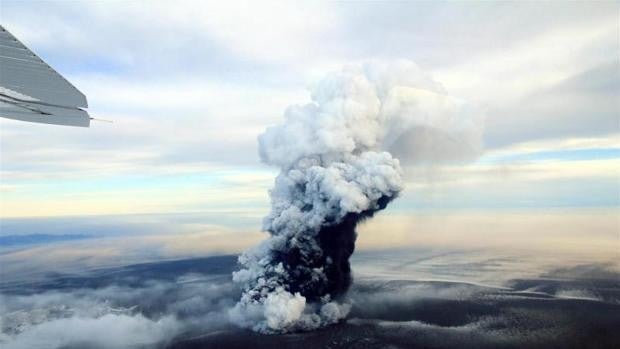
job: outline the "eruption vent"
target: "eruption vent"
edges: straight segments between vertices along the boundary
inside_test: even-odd
[[[412,128],[443,130],[453,139],[469,132],[444,115],[456,108],[457,101],[445,95],[440,86],[425,75],[411,62],[400,61],[393,64],[372,64],[348,67],[322,80],[313,91],[311,104],[290,106],[285,113],[285,122],[267,129],[259,138],[259,151],[262,160],[267,164],[279,167],[281,171],[271,192],[272,210],[264,220],[263,227],[271,236],[258,246],[245,252],[239,259],[241,269],[233,274],[233,278],[243,289],[243,296],[230,314],[233,320],[241,325],[263,333],[277,333],[312,329],[339,321],[347,315],[350,307],[343,298],[352,281],[349,259],[354,250],[357,224],[383,209],[396,197],[403,186],[399,161],[383,150]]]

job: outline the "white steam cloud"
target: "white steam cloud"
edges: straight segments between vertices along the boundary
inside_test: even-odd
[[[312,102],[305,105],[293,105],[286,110],[284,123],[267,129],[259,138],[259,151],[262,160],[267,164],[279,167],[281,171],[271,192],[272,210],[264,220],[263,229],[271,234],[261,245],[247,251],[239,257],[241,269],[233,274],[233,280],[241,285],[243,292],[241,299],[230,313],[231,319],[242,326],[264,333],[279,333],[312,329],[337,322],[347,316],[350,306],[343,297],[351,283],[349,259],[354,249],[356,224],[384,208],[403,189],[402,172],[399,161],[384,150],[397,149],[399,154],[414,154],[413,158],[424,158],[423,154],[451,158],[455,150],[475,154],[480,148],[481,131],[470,107],[464,102],[447,95],[442,87],[411,62],[399,61],[390,63],[373,63],[349,66],[323,79],[312,92]],[[412,145],[421,147],[422,152],[406,148]],[[419,136],[424,142],[406,139]],[[440,149],[433,149],[434,142]]]

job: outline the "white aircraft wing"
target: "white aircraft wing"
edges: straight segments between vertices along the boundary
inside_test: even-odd
[[[63,125],[88,127],[91,119],[86,111],[80,109],[87,107],[86,97],[75,87],[31,51],[4,28],[0,25],[0,117],[32,122]]]

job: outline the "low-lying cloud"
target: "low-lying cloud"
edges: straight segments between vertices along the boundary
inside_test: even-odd
[[[228,326],[227,311],[234,303],[233,295],[237,292],[228,279],[188,273],[173,280],[140,280],[139,276],[127,277],[118,284],[112,284],[102,288],[70,288],[66,290],[44,290],[31,294],[3,294],[0,299],[2,309],[0,342],[6,349],[76,347],[113,348],[146,346],[170,342],[178,335],[188,331],[209,331]]]

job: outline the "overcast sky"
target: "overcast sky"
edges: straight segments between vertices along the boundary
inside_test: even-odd
[[[92,117],[113,120],[113,124],[93,122],[89,129],[33,124],[1,119],[1,218],[101,214],[193,212],[229,212],[259,217],[268,212],[268,194],[276,171],[259,163],[256,136],[281,119],[287,105],[309,102],[309,90],[322,76],[347,64],[376,60],[410,59],[441,84],[449,94],[469,101],[480,108],[480,127],[484,129],[484,152],[476,159],[439,164],[419,163],[407,157],[407,149],[399,149],[407,170],[407,190],[389,211],[404,214],[417,210],[618,207],[620,199],[620,75],[619,6],[617,2],[483,2],[392,2],[286,3],[247,2],[13,1],[1,0],[0,23],[86,94]]]

